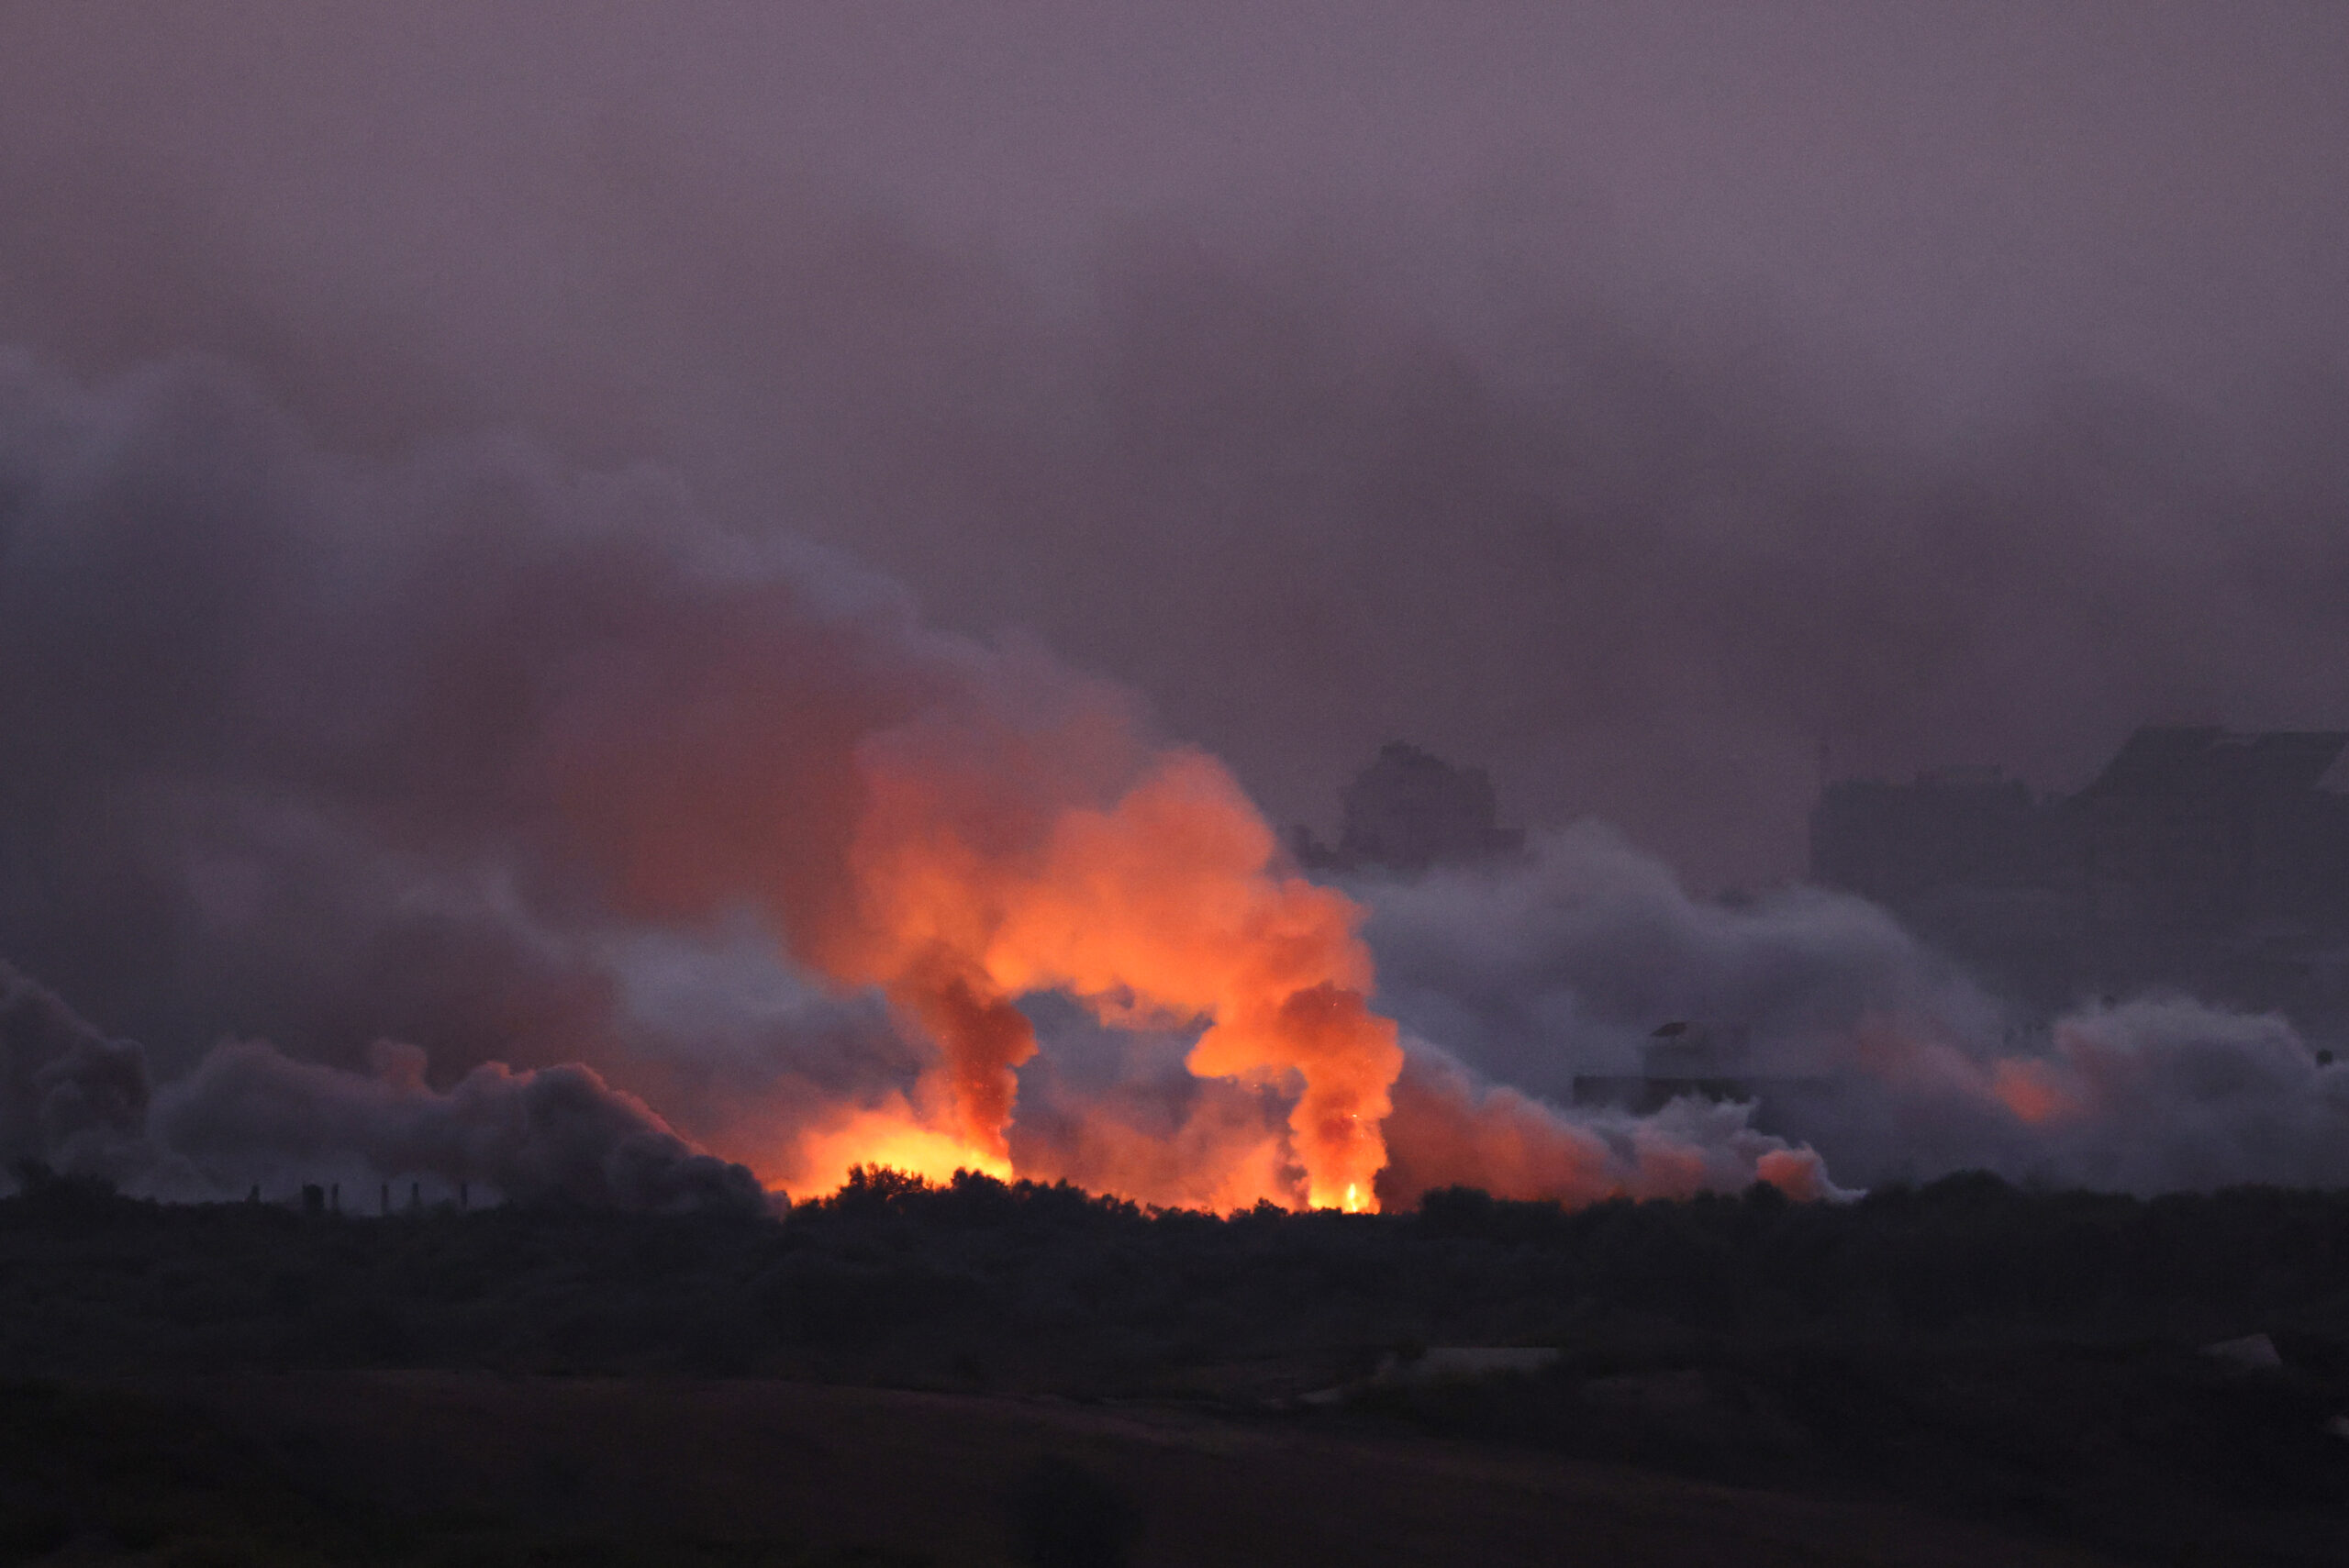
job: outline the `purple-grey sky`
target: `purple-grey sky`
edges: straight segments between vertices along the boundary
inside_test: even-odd
[[[1275,817],[1327,823],[1341,779],[1394,736],[1494,766],[1509,815],[1536,822],[1608,816],[1709,884],[1793,872],[1822,739],[1842,769],[2000,760],[2048,785],[2076,784],[2132,724],[2195,714],[2242,725],[2349,725],[2349,8],[2311,4],[50,4],[0,0],[0,336],[63,373],[100,376],[186,348],[239,360],[329,447],[384,455],[449,432],[507,427],[588,464],[670,463],[718,518],[833,543],[908,584],[938,621],[986,635],[1019,631],[1140,687],[1168,729],[1226,754]]]

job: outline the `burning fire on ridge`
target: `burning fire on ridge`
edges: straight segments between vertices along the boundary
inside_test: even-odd
[[[796,1138],[751,1160],[767,1180],[800,1192],[835,1189],[856,1165],[896,1167],[937,1181],[958,1170],[1055,1178],[1146,1203],[1230,1211],[1261,1203],[1363,1211],[1413,1204],[1427,1188],[1466,1181],[1507,1195],[1581,1201],[1741,1188],[1761,1178],[1803,1198],[1836,1192],[1817,1153],[1750,1128],[1751,1106],[1688,1107],[1655,1118],[1579,1119],[1510,1091],[1483,1089],[1440,1057],[1408,1061],[1397,1024],[1371,1009],[1375,968],[1353,900],[1300,876],[1277,855],[1274,836],[1223,765],[1194,750],[1147,750],[1084,703],[1051,721],[970,717],[885,733],[860,749],[863,802],[848,855],[852,892],[833,921],[804,935],[794,950],[843,987],[876,988],[938,1053],[908,1094],[826,1113]],[[1109,1030],[1196,1033],[1182,1062],[1198,1099],[1174,1122],[1130,1115],[1111,1098],[1078,1094],[1053,1108],[1066,1136],[1044,1160],[1022,1162],[1013,1132],[1019,1071],[1040,1049],[1021,997],[1065,995]]]
[[[1386,1162],[1382,1125],[1403,1059],[1396,1025],[1371,1011],[1372,960],[1356,932],[1362,912],[1344,895],[1275,867],[1275,840],[1222,765],[1195,751],[1173,751],[1153,758],[1125,793],[1105,806],[1070,806],[1051,817],[1033,842],[1009,841],[953,805],[939,779],[899,759],[880,763],[852,857],[857,878],[859,934],[832,957],[835,979],[876,986],[937,1044],[941,1058],[910,1106],[855,1116],[802,1149],[801,1166],[821,1183],[856,1163],[889,1164],[936,1176],[959,1166],[1006,1174],[1016,1070],[1038,1050],[1033,1029],[1016,999],[1039,991],[1065,992],[1111,1028],[1201,1027],[1186,1062],[1194,1075],[1294,1089],[1297,1097],[1285,1129],[1286,1158],[1267,1162],[1261,1148],[1221,1151],[1231,1163],[1297,1173],[1233,1197],[1361,1211],[1376,1207],[1373,1183]]]
[[[72,921],[24,928],[33,968],[61,962],[100,1008],[150,998],[139,1032],[174,1057],[157,1084],[139,1046],[101,1034],[28,980],[8,1005],[46,1020],[5,1114],[17,1152],[112,1171],[140,1190],[196,1196],[334,1166],[355,1180],[422,1176],[653,1206],[767,1186],[829,1191],[856,1164],[1053,1179],[1163,1207],[1395,1208],[1454,1181],[1574,1202],[1747,1185],[1759,1171],[1798,1193],[1827,1190],[1818,1156],[1747,1129],[1739,1111],[1605,1125],[1483,1086],[1378,1011],[1362,906],[1298,874],[1229,771],[1207,754],[1154,741],[1130,695],[1020,645],[986,646],[924,626],[903,590],[817,550],[728,533],[661,474],[569,475],[541,455],[488,439],[371,463],[324,455],[256,389],[218,365],[164,367],[91,391],[0,359],[0,392],[41,417],[0,419],[0,449],[43,503],[8,561],[7,733],[39,738],[21,784],[24,820],[80,823],[95,863],[122,863]],[[653,1028],[629,1010],[629,944],[657,939],[700,956],[743,915],[871,1029],[768,1023],[732,1057],[696,1029]],[[1047,995],[1132,1051],[1115,1075],[1064,1074],[1022,1006]],[[140,636],[159,583],[201,634],[161,717]],[[399,1073],[359,1071],[357,1057],[378,1036],[409,1041]],[[112,934],[165,916],[172,941],[126,945]],[[227,518],[240,531],[192,558],[184,543]]]

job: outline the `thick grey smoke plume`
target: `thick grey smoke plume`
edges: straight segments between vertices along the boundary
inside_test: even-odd
[[[523,445],[484,440],[431,444],[394,462],[328,455],[227,366],[187,361],[90,392],[50,381],[19,360],[0,373],[0,469],[9,479],[0,539],[0,730],[17,757],[0,821],[0,943],[161,1052],[145,1182],[216,1190],[299,1166],[458,1173],[514,1192],[558,1191],[656,1207],[728,1181],[625,1090],[657,1103],[691,1137],[763,1159],[848,1108],[900,1103],[928,1058],[865,1000],[794,986],[779,949],[818,963],[857,933],[856,844],[868,760],[919,752],[923,776],[981,831],[1015,844],[1136,747],[1127,700],[1018,648],[996,653],[922,628],[895,589],[816,551],[743,539],[698,516],[658,473],[566,478]],[[1279,1145],[1279,1095],[1196,1082],[1166,1062],[1066,1098],[1040,1070],[1021,1146],[1030,1169],[1210,1204],[1281,1173],[1214,1174],[1242,1148]],[[1778,1144],[1726,1126],[1689,1131],[1695,1163],[1631,1158],[1627,1180],[1656,1192],[1742,1183]],[[25,1116],[78,1129],[107,1048],[93,1035],[26,1069]],[[384,1038],[425,1040],[447,1087],[427,1085],[418,1056],[384,1055]],[[1615,1180],[1600,1155],[1574,1196]],[[1442,1162],[1422,1152],[1417,1176],[1443,1180]],[[1400,1114],[1449,1103],[1422,1092]]]
[[[757,878],[782,884],[816,911],[835,895],[856,740],[963,679],[953,645],[920,637],[895,589],[805,550],[725,538],[698,519],[657,473],[562,478],[525,448],[494,440],[430,445],[395,464],[351,464],[319,451],[226,368],[194,362],[152,370],[98,392],[66,390],[14,359],[0,363],[0,728],[12,760],[0,801],[0,944],[28,970],[182,1066],[212,1038],[258,1032],[303,1053],[349,1060],[380,1035],[428,1040],[440,1065],[462,1071],[493,1053],[527,1062],[605,1048],[621,1001],[610,951],[633,930],[616,911],[657,909],[711,918]]]
[[[1509,1084],[1553,1097],[1570,1095],[1574,1075],[1636,1073],[1652,1030],[1669,1020],[1705,1021],[1747,1031],[1756,1058],[1779,1073],[1820,1071],[1831,1064],[1820,1056],[1865,1018],[1934,1018],[1970,1039],[1995,1038],[2002,1023],[1990,1001],[1914,941],[1886,912],[1855,898],[1799,887],[1728,903],[1694,897],[1671,869],[1598,823],[1538,836],[1532,852],[1521,864],[1442,870],[1415,882],[1362,881],[1354,888],[1373,909],[1367,933],[1379,957],[1383,999],[1407,1025]]]
[[[805,547],[730,537],[696,516],[657,473],[566,478],[525,446],[490,439],[428,444],[395,462],[350,462],[322,451],[228,367],[188,361],[84,391],[0,358],[0,950],[155,1052],[168,1131],[210,1150],[206,1095],[266,1080],[251,1051],[195,1061],[217,1039],[262,1036],[299,1059],[353,1067],[378,1038],[424,1041],[440,1073],[592,1060],[698,1115],[705,1135],[752,1112],[786,1119],[795,1084],[839,1096],[902,1084],[914,1055],[864,1003],[775,993],[775,919],[786,907],[813,948],[843,895],[858,743],[867,735],[1007,669],[1051,713],[1089,701],[1085,684],[920,630],[897,589]],[[437,1133],[427,1104],[287,1066],[323,1118],[360,1101],[417,1122],[407,1134],[362,1117],[349,1129],[363,1149],[405,1161],[430,1143],[605,1097],[592,1078],[462,1078]],[[12,1115],[68,1130],[119,1124],[95,1077],[111,1047],[41,1001],[24,1001]],[[483,1179],[577,1188],[579,1165],[537,1143]],[[697,1006],[678,1002],[680,966],[750,980]],[[618,1165],[597,1181],[651,1198]]]
[[[477,1068],[443,1094],[424,1083],[425,1054],[416,1047],[379,1041],[372,1074],[293,1061],[264,1042],[224,1042],[159,1095],[150,1084],[145,1054],[135,1042],[106,1039],[45,988],[0,963],[0,1160],[106,1178],[137,1192],[180,1199],[220,1198],[261,1186],[280,1197],[295,1184],[349,1180],[357,1203],[366,1184],[431,1181],[436,1195],[478,1183],[484,1199],[541,1200],[555,1196],[595,1206],[652,1210],[758,1207],[763,1196],[750,1172],[694,1150],[637,1098],[611,1088],[590,1068],[576,1063],[517,1073],[496,1063]]]
[[[1488,1078],[1567,1106],[1577,1080],[1638,1074],[1653,1029],[1673,1021],[1702,1027],[1735,1047],[1713,1066],[1679,1071],[1746,1082],[1754,1102],[1736,1108],[1682,1106],[1675,1117],[1729,1117],[1817,1150],[1838,1183],[1861,1185],[1983,1167],[2021,1180],[2145,1192],[2247,1182],[2333,1184],[2349,1182],[2349,1066],[2322,1057],[2281,1018],[2240,1016],[2174,997],[2087,1004],[2052,1022],[2006,1011],[1870,904],[1803,887],[1726,902],[1692,896],[1669,870],[1601,827],[1542,836],[1523,864],[1440,872],[1415,882],[1361,882],[1387,1005],[1405,1024]],[[1510,1089],[1490,1090],[1504,1114],[1528,1123],[1538,1109]],[[1623,1120],[1612,1112],[1542,1113],[1596,1130]],[[1416,1081],[1442,1081],[1422,1063],[1397,1095],[1408,1105]]]
[[[923,628],[900,591],[818,550],[731,532],[694,509],[658,470],[573,475],[522,442],[471,438],[369,461],[328,453],[231,368],[187,361],[81,389],[14,359],[0,364],[0,948],[97,1014],[94,1029],[30,982],[8,982],[7,1151],[124,1173],[159,1191],[216,1191],[274,1174],[403,1172],[655,1207],[747,1192],[748,1175],[701,1151],[756,1161],[856,1107],[901,1105],[933,1057],[869,996],[810,987],[778,955],[817,962],[857,931],[853,849],[866,758],[918,751],[974,822],[1015,845],[1141,744],[1130,699],[1019,648],[995,651]],[[2282,1025],[2153,1001],[2078,1015],[2047,1030],[2010,1017],[1865,903],[1798,888],[1743,902],[1702,901],[1618,836],[1588,827],[1543,839],[1524,864],[1361,884],[1386,1006],[1416,1039],[1390,1124],[1389,1202],[1453,1180],[1571,1197],[1739,1185],[1759,1174],[1801,1193],[1982,1164],[2032,1178],[2132,1186],[2341,1178],[2341,1078]],[[1066,1048],[1030,1068],[1012,1145],[1025,1170],[1212,1204],[1233,1188],[1217,1164],[1278,1127],[1279,1094],[1188,1078],[1176,1043],[1133,1039],[1088,1068],[1072,1024],[1041,1013]],[[1578,1074],[1623,1074],[1662,1020],[1706,1019],[1741,1030],[1759,1108],[1681,1106],[1648,1119],[1569,1106]]]
[[[223,1044],[159,1097],[154,1120],[157,1141],[214,1189],[235,1190],[240,1180],[349,1169],[389,1178],[421,1172],[447,1183],[481,1182],[500,1195],[525,1200],[556,1195],[591,1205],[651,1210],[758,1206],[762,1191],[750,1171],[694,1150],[641,1102],[612,1088],[590,1067],[573,1062],[517,1073],[496,1062],[476,1067],[443,1094],[424,1083],[425,1054],[415,1047],[384,1043],[370,1076],[291,1060],[265,1043]]]
[[[132,1042],[108,1040],[73,1013],[61,999],[4,962],[0,962],[0,1160],[10,1164],[31,1159],[72,1170],[114,1171],[139,1153],[152,1092],[143,1052]]]

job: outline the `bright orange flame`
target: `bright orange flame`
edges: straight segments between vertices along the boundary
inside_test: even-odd
[[[1195,1075],[1294,1087],[1287,1135],[1311,1207],[1373,1208],[1372,1182],[1386,1162],[1381,1127],[1403,1058],[1395,1025],[1368,1010],[1373,962],[1356,932],[1363,912],[1342,895],[1275,869],[1274,837],[1221,764],[1193,751],[1159,754],[1109,806],[1065,803],[1029,833],[971,808],[955,777],[876,755],[852,857],[863,936],[835,971],[850,982],[876,984],[941,1044],[945,1062],[929,1089],[951,1109],[951,1141],[996,1165],[1006,1162],[1016,1068],[1036,1050],[1031,1027],[1013,1001],[1034,991],[1064,991],[1113,1027],[1198,1020],[1207,1026],[1186,1061]]]
[[[933,1183],[945,1183],[959,1170],[973,1170],[1006,1181],[1012,1176],[1008,1160],[966,1143],[952,1134],[922,1124],[903,1106],[854,1111],[828,1129],[801,1134],[795,1148],[774,1161],[756,1162],[761,1180],[799,1194],[824,1195],[844,1186],[853,1166],[885,1167],[915,1174]]]

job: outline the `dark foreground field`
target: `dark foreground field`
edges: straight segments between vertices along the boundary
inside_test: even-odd
[[[1832,1208],[1749,1197],[1560,1211],[1450,1193],[1407,1218],[1151,1216],[1063,1190],[871,1184],[787,1218],[502,1210],[355,1218],[262,1207],[165,1209],[56,1182],[0,1204],[0,1561],[183,1563],[2341,1563],[2349,1549],[2349,1197],[2254,1191],[2140,1203],[1961,1180]],[[1548,1369],[1468,1384],[1413,1380],[1423,1345],[1555,1346]],[[2254,1335],[2230,1358],[2202,1348]]]
[[[1038,1505],[1130,1513],[1133,1564],[1320,1565],[1494,1563],[1932,1565],[2091,1563],[2099,1559],[1897,1505],[1724,1487],[1631,1469],[1349,1426],[1238,1420],[1157,1405],[1113,1406],[748,1380],[557,1379],[417,1373],[257,1375],[139,1387],[10,1395],[11,1460],[49,1483],[25,1519],[47,1538],[16,1544],[35,1560],[197,1563],[354,1562],[419,1563],[996,1564],[1026,1562],[1020,1526]]]

